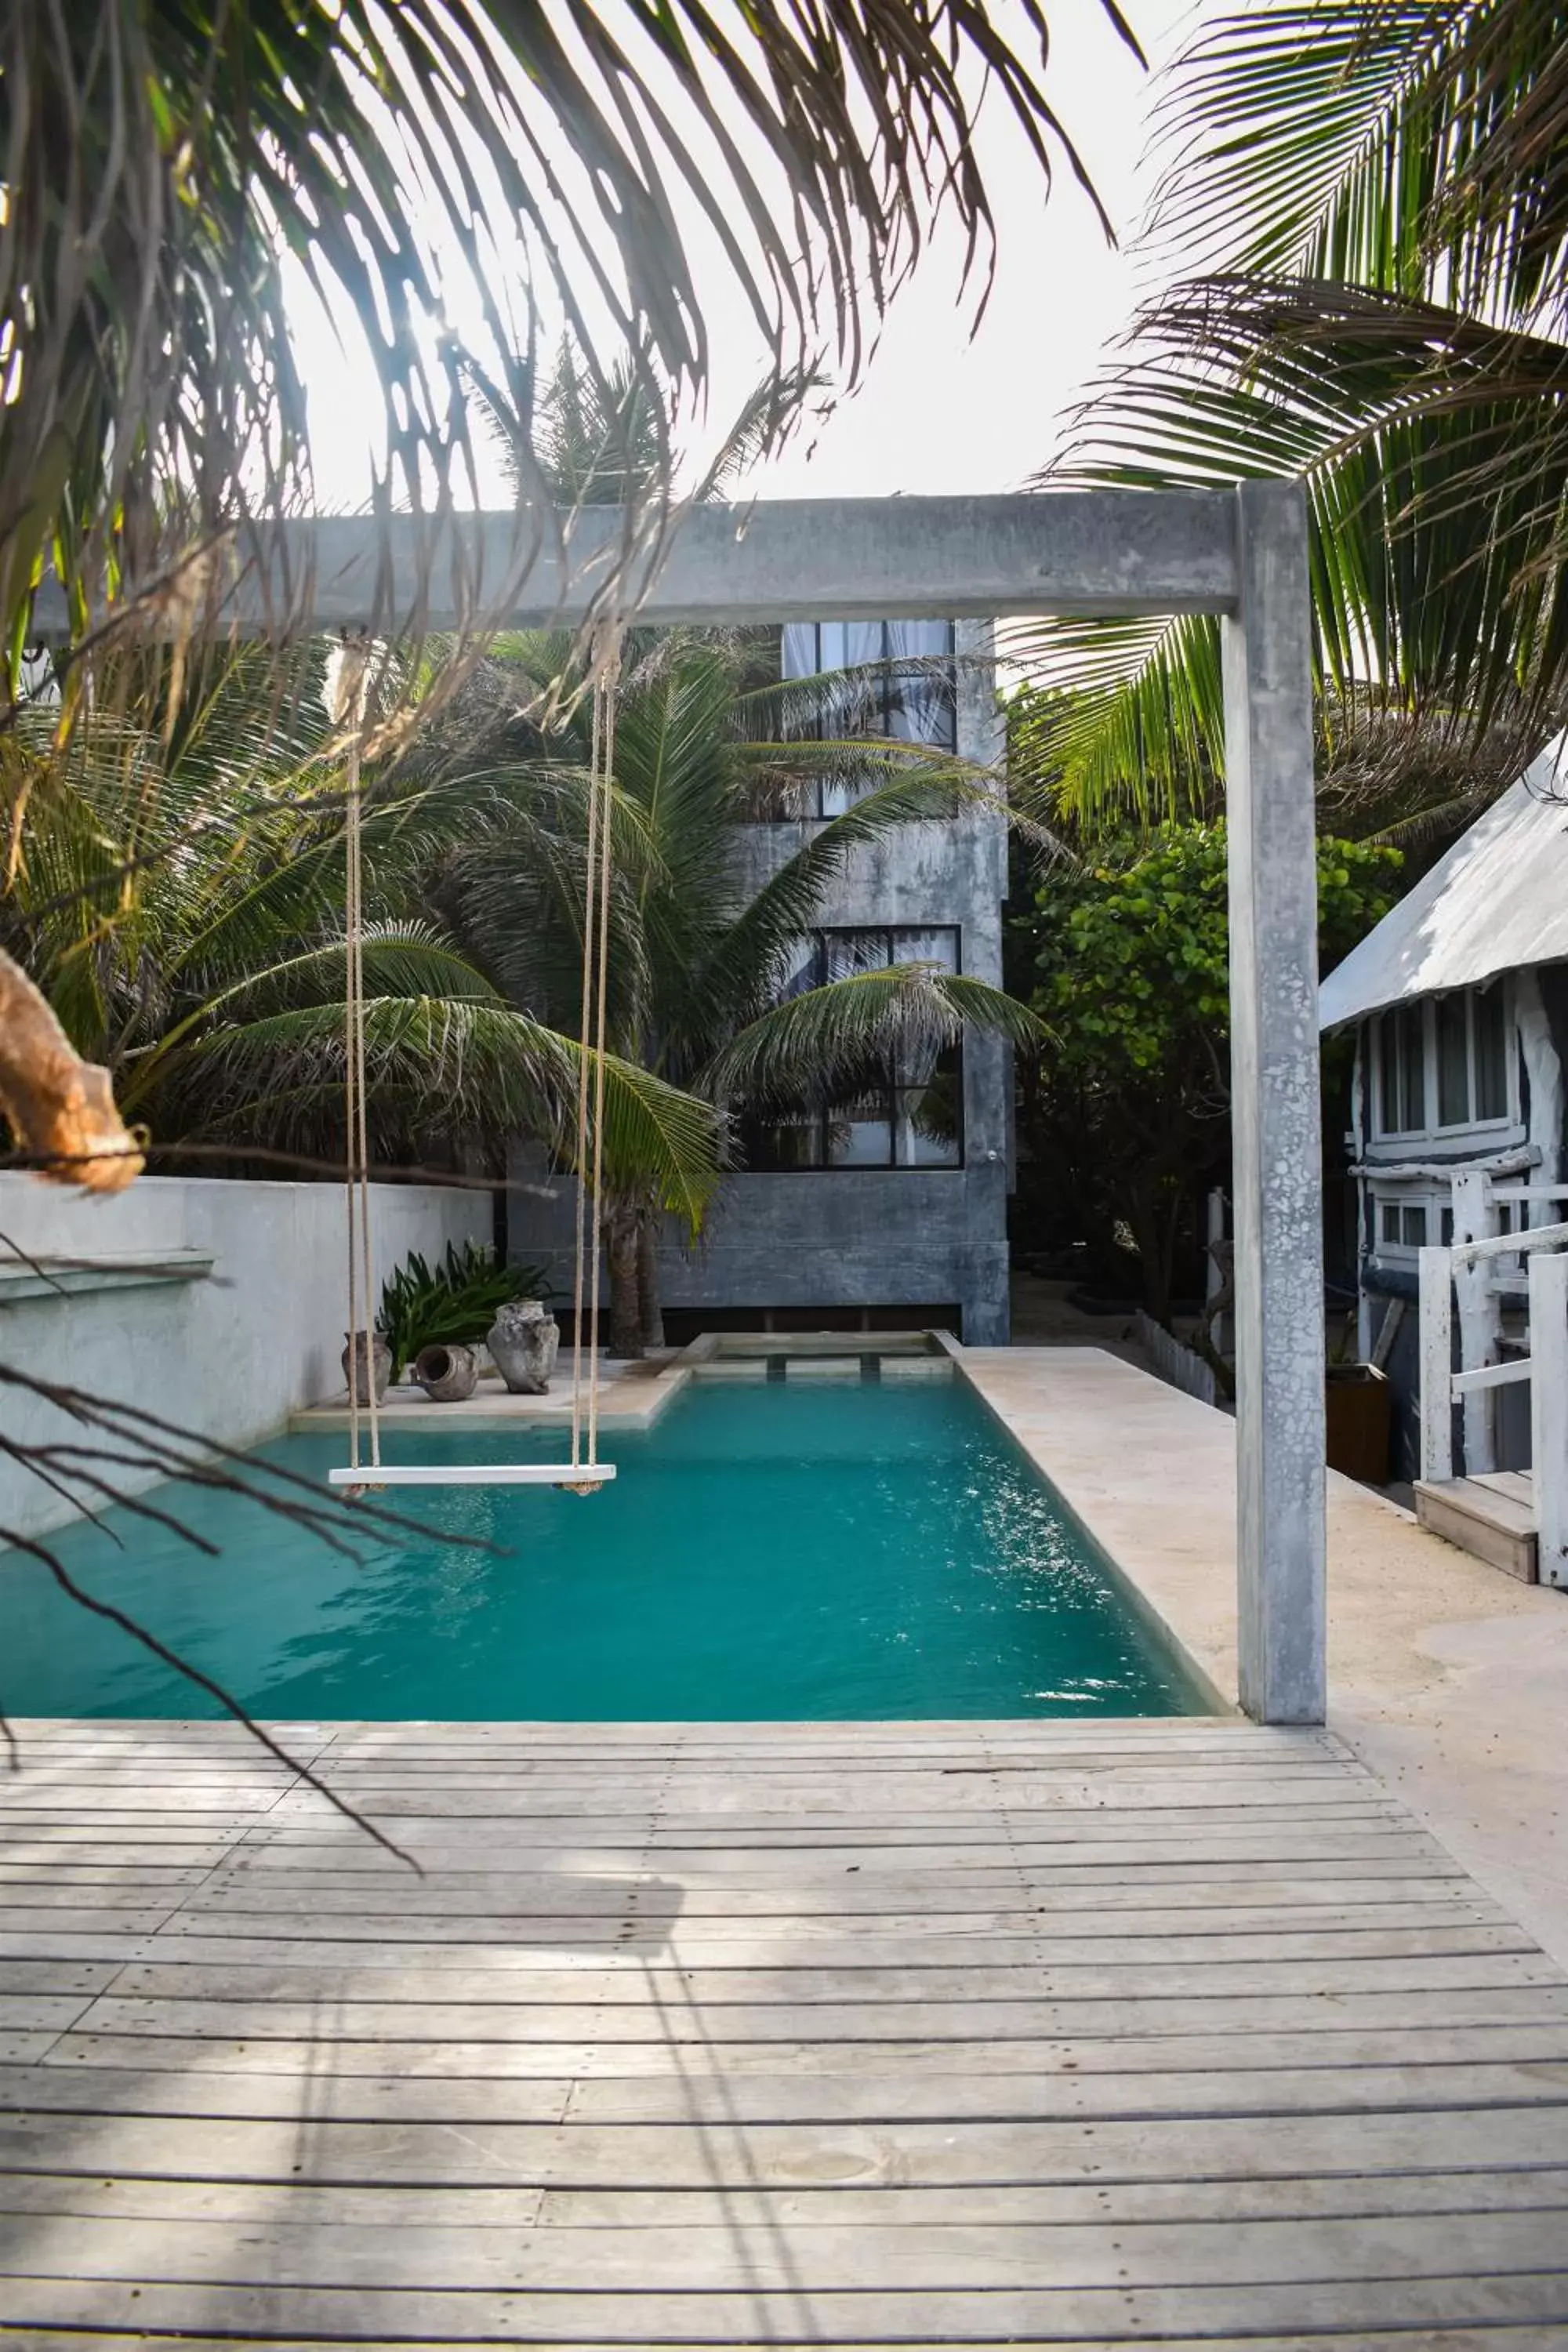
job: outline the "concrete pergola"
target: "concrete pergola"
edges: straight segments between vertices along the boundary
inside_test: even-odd
[[[1294,483],[1261,480],[1211,493],[1105,491],[1016,497],[784,501],[690,509],[653,557],[625,558],[637,541],[618,509],[584,509],[541,533],[514,513],[462,517],[441,525],[325,519],[271,526],[225,607],[241,629],[286,606],[292,626],[454,629],[485,615],[510,626],[579,620],[615,574],[616,603],[647,623],[731,624],[806,619],[990,617],[994,615],[1215,614],[1222,617],[1228,810],[1238,1517],[1239,1696],[1247,1713],[1268,1724],[1321,1723],[1326,1703],[1324,1401],[1312,715],[1308,531],[1304,495]]]

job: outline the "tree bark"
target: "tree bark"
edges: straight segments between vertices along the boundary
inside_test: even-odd
[[[603,1223],[609,1286],[609,1354],[619,1359],[639,1360],[644,1353],[639,1288],[639,1203],[623,1196],[611,1199],[605,1210]]]
[[[128,1186],[145,1165],[136,1139],[124,1127],[115,1106],[109,1072],[79,1058],[45,998],[17,964],[0,950],[0,1108],[14,1129],[20,1150],[39,1163],[34,1171],[47,1181],[110,1193]]]
[[[645,1208],[639,1219],[637,1273],[641,1339],[645,1349],[662,1349],[666,1343],[662,1311],[658,1256],[658,1211],[650,1205]]]
[[[1171,1257],[1168,1223],[1162,1214],[1153,1184],[1140,1177],[1130,1185],[1126,1202],[1127,1221],[1138,1247],[1142,1268],[1145,1310],[1152,1320],[1168,1329],[1171,1309]]]

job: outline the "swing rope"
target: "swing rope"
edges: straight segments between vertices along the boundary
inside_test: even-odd
[[[583,1467],[583,1336],[585,1269],[589,1295],[587,1362],[587,1466],[596,1466],[599,1417],[600,1227],[602,1199],[614,761],[620,642],[619,626],[610,622],[596,633],[592,656],[593,692],[577,1104],[572,1445],[572,1467]],[[595,1039],[591,1167],[589,1143],[589,1039]]]
[[[362,751],[369,673],[369,648],[363,641],[345,639],[340,652],[333,695],[333,719],[350,729],[346,762],[346,878],[345,1100],[349,1280],[350,1376],[349,1381],[351,1470],[361,1468],[360,1383],[363,1357],[371,1468],[381,1467],[379,1413],[374,1362],[374,1318],[376,1299],[371,1224],[363,946]],[[363,1268],[364,1321],[360,1321],[360,1272]]]
[[[348,1247],[350,1465],[329,1474],[331,1483],[362,1492],[386,1484],[554,1484],[580,1493],[596,1492],[616,1470],[599,1463],[600,1223],[603,1193],[614,760],[621,631],[612,621],[595,633],[592,654],[592,744],[588,799],[581,1018],[577,1086],[571,1462],[568,1469],[530,1465],[431,1467],[382,1465],[374,1358],[376,1294],[372,1238],[364,1000],[362,761],[371,661],[368,640],[345,636],[335,656],[327,696],[334,724],[345,730],[345,1105]],[[368,1463],[362,1444],[361,1376],[364,1379]],[[586,1319],[587,1381],[583,1374]]]

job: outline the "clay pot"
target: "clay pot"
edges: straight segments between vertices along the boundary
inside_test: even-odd
[[[500,1307],[489,1330],[487,1342],[492,1360],[510,1392],[528,1394],[547,1393],[557,1356],[560,1335],[556,1320],[536,1298],[507,1302]]]
[[[363,1406],[370,1404],[372,1393],[365,1363],[365,1333],[362,1330],[356,1335],[345,1334],[345,1343],[341,1359],[346,1391],[349,1383],[351,1355],[354,1358],[354,1385],[357,1402]],[[371,1355],[371,1370],[374,1383],[374,1395],[378,1405],[384,1399],[389,1384],[392,1366],[392,1352],[386,1339],[378,1331],[374,1334]]]
[[[478,1361],[473,1349],[462,1343],[432,1343],[420,1351],[413,1366],[414,1378],[433,1402],[463,1402],[473,1395],[478,1381]]]

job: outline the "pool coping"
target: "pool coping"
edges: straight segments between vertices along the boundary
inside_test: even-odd
[[[637,1360],[601,1359],[600,1429],[644,1432],[658,1423],[673,1401],[693,1380],[764,1380],[768,1367],[759,1357],[741,1357],[725,1366],[723,1357],[742,1348],[765,1349],[770,1355],[797,1357],[818,1375],[829,1361],[853,1362],[867,1353],[921,1362],[952,1355],[958,1344],[945,1332],[912,1328],[906,1331],[859,1334],[732,1332],[700,1334],[678,1349]],[[378,1410],[384,1430],[458,1426],[477,1433],[499,1434],[521,1428],[570,1426],[574,1405],[566,1375],[570,1359],[563,1355],[556,1369],[557,1387],[541,1396],[508,1392],[494,1371],[484,1371],[477,1394],[460,1402],[435,1402],[407,1385],[389,1389]],[[289,1434],[348,1431],[352,1422],[346,1396],[295,1409],[285,1426]]]
[[[1035,1432],[1012,1411],[957,1342],[950,1347],[956,1374],[1041,1480],[1064,1517],[1112,1579],[1119,1596],[1159,1642],[1170,1650],[1204,1705],[1190,1710],[1190,1715],[1236,1718],[1242,1713],[1237,1699],[1227,1695],[1226,1657],[1205,1639],[1205,1628],[1187,1619],[1178,1595],[1167,1592],[1156,1561],[1121,1558],[1092,1521],[1092,1499],[1074,1495],[1071,1474],[1064,1486],[1061,1468]],[[1026,1351],[1007,1349],[1010,1357]]]
[[[437,1402],[402,1386],[389,1391],[378,1412],[383,1430],[458,1428],[469,1433],[496,1434],[538,1427],[569,1428],[574,1415],[570,1386],[536,1396],[509,1393],[495,1374],[488,1374],[473,1397],[461,1402]],[[691,1379],[691,1368],[674,1359],[660,1361],[654,1370],[617,1360],[603,1368],[598,1419],[601,1430],[645,1431],[654,1424]],[[333,1402],[295,1409],[286,1429],[289,1434],[348,1431],[352,1417],[346,1402]],[[639,1391],[639,1402],[632,1403],[626,1391]]]

